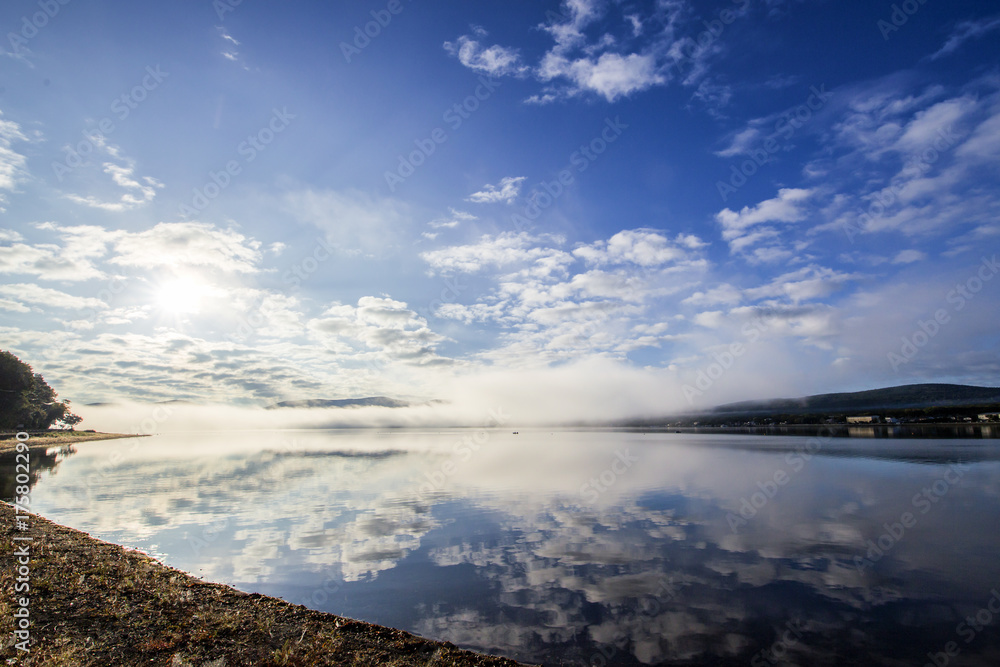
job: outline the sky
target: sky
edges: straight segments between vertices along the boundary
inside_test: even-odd
[[[1000,245],[1000,6],[970,1],[660,0],[649,2],[582,0],[489,3],[180,1],[149,6],[113,1],[15,0],[0,9],[0,344],[30,364],[95,427],[105,424],[88,402],[138,406],[175,401],[247,411],[285,400],[385,395],[417,403],[408,418],[485,422],[500,408],[515,422],[675,413],[733,401],[932,382],[998,385],[998,251]]]

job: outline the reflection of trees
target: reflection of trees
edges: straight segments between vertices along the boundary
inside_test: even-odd
[[[30,448],[29,453],[29,487],[33,488],[38,481],[42,471],[49,470],[54,471],[63,459],[75,453],[76,449],[70,446],[52,448],[42,446]],[[16,465],[25,463],[23,457],[18,460],[16,451],[11,451],[0,454],[0,500],[12,502],[14,495],[17,471]]]

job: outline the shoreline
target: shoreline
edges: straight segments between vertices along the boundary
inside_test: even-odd
[[[207,582],[168,566],[143,553],[97,539],[34,514],[18,515],[29,522],[27,531],[15,530],[15,509],[7,502],[0,504],[0,540],[16,549],[27,543],[30,554],[28,581],[31,592],[15,593],[15,567],[6,565],[0,573],[0,632],[7,638],[0,657],[10,664],[153,665],[192,667],[203,665],[417,665],[514,667],[522,663],[500,657],[480,654],[402,631],[313,610],[268,596],[244,593],[226,585]],[[16,597],[28,596],[30,644],[28,653],[17,649],[14,622]]]
[[[4,501],[0,505],[0,540],[10,558],[0,572],[0,632],[5,638],[0,658],[10,665],[160,665],[174,667],[254,665],[364,665],[465,667],[469,666],[514,667],[521,664],[502,657],[481,654],[403,631],[314,610],[269,596],[244,593],[226,585],[207,582],[146,555],[49,520],[37,514],[15,513],[15,506]],[[29,452],[81,442],[142,436],[78,432],[71,434],[33,435],[28,439]],[[15,613],[29,616],[27,652],[19,649]],[[0,442],[0,453],[12,459],[18,442],[13,436]]]
[[[25,442],[31,450],[43,448],[63,446],[82,442],[121,439],[125,438],[148,437],[144,434],[125,434],[105,433],[93,431],[68,431],[51,430],[47,431],[27,431],[29,437]],[[18,443],[15,432],[0,434],[0,454],[7,454],[15,451]]]

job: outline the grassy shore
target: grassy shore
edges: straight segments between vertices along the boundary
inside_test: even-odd
[[[174,667],[299,666],[317,665],[462,666],[472,665],[511,666],[519,664],[502,658],[477,654],[401,631],[311,610],[271,597],[244,593],[223,585],[208,583],[169,567],[141,553],[95,539],[88,534],[27,514],[27,530],[17,529],[14,506],[0,502],[0,540],[3,556],[0,577],[0,658],[8,664],[36,667],[54,665],[95,666],[122,665],[158,665]],[[17,650],[14,613],[21,597],[27,597],[31,623],[29,653]],[[15,592],[17,560],[13,551],[29,544],[29,592]],[[48,446],[70,444],[64,434]],[[32,438],[29,445],[40,445],[41,439]]]
[[[72,431],[51,430],[39,432],[33,431],[29,433],[29,438],[25,442],[30,448],[55,447],[88,441],[117,439],[122,438],[141,437],[145,436],[125,434],[113,434],[90,431]],[[15,433],[0,434],[0,455],[14,451],[18,442]]]

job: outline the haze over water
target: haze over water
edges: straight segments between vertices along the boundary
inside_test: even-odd
[[[294,431],[180,434],[86,444],[44,473],[32,491],[33,509],[49,519],[143,550],[195,575],[324,610],[527,661],[551,664],[775,664],[778,654],[789,664],[924,664],[936,655],[957,664],[996,664],[1000,657],[999,593],[1000,442],[993,440],[880,440],[594,431],[454,431]]]

